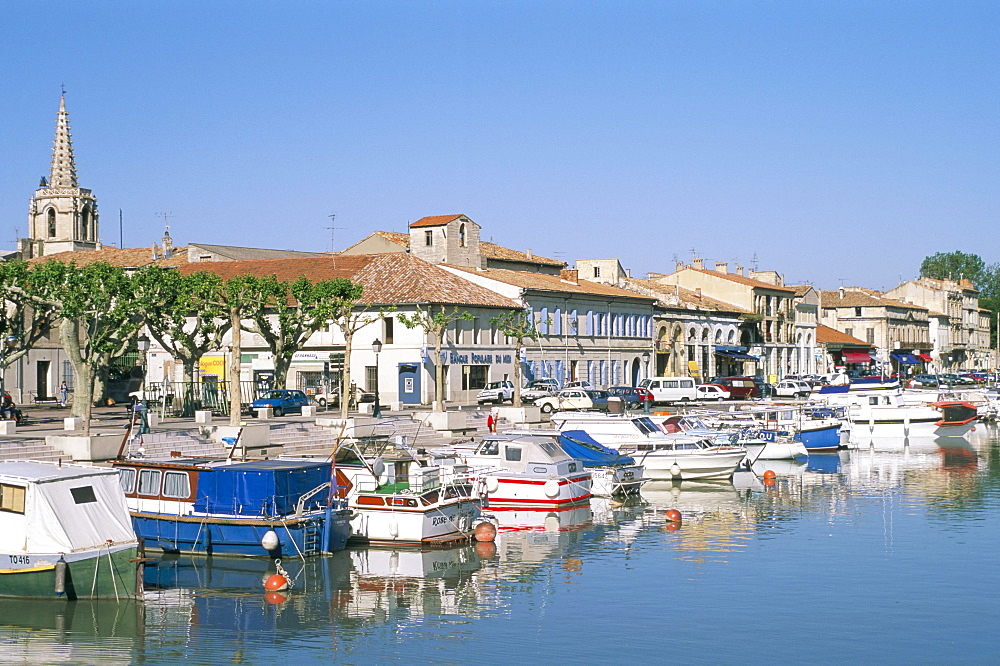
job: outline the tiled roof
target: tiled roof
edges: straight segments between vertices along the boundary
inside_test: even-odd
[[[566,262],[533,254],[529,257],[526,253],[489,242],[480,240],[479,245],[481,254],[486,257],[501,260],[565,267]],[[406,248],[410,246],[410,239],[408,234],[398,232],[374,231],[375,235]],[[416,222],[409,226],[416,226]],[[423,225],[427,227],[436,225]]]
[[[162,266],[177,266],[188,263],[186,247],[174,248],[174,254],[168,259],[154,260],[151,247],[143,248],[123,248],[105,247],[99,250],[80,250],[63,252],[30,259],[28,263],[32,265],[43,263],[52,260],[60,261],[66,263],[74,263],[78,266],[88,265],[92,263],[101,262],[116,266],[129,268],[143,266],[155,263]]]
[[[807,285],[790,285],[790,288],[794,290],[796,297],[801,297],[808,293],[809,291],[815,289],[811,285],[805,284]]]
[[[406,253],[384,253],[378,254],[216,262],[187,263],[179,268],[184,275],[204,270],[228,278],[240,275],[275,276],[282,280],[293,281],[304,275],[312,281],[343,278],[364,286],[361,302],[368,304],[401,304],[418,303],[516,308],[522,307],[515,302],[483,287],[471,283],[439,267]]]
[[[547,274],[503,269],[495,269],[479,270],[463,267],[454,266],[450,267],[462,272],[481,276],[524,289],[558,292],[581,295],[588,295],[602,297],[629,298],[655,302],[655,298],[609,285],[583,280],[576,282],[565,280],[560,276]]]
[[[839,290],[833,291],[820,291],[820,303],[823,308],[872,306],[889,307],[917,310],[927,310],[927,308],[891,299],[882,298],[874,295],[867,291],[844,290],[842,298]]]
[[[410,224],[409,227],[431,227],[442,226],[463,215],[457,214],[455,215],[450,215],[430,216],[424,217]]]
[[[244,260],[267,259],[290,257],[317,256],[326,256],[327,253],[308,252],[289,250],[282,250],[266,248],[251,248],[236,246],[193,243],[191,245],[226,257],[232,260]]]
[[[724,273],[717,271],[688,267],[682,270],[696,271],[708,275],[724,279],[751,287],[779,291],[795,293],[795,288],[780,286],[731,273]]]
[[[625,282],[633,284],[641,288],[671,299],[677,296],[682,304],[701,310],[707,310],[740,314],[749,314],[750,312],[727,303],[714,299],[703,294],[699,296],[696,291],[657,282],[653,280],[633,278],[626,278]]]
[[[849,345],[868,348],[872,347],[872,345],[861,340],[825,325],[819,324],[816,328],[816,339],[818,343],[825,344],[831,344]]]

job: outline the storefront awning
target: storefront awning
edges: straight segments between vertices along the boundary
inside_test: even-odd
[[[872,359],[869,351],[865,350],[842,350],[842,358],[844,363],[849,364],[863,363],[866,364],[870,363]]]
[[[717,347],[715,352],[716,356],[734,360],[759,360],[758,357],[735,351],[719,351]]]
[[[911,354],[907,353],[899,352],[897,353],[892,353],[891,356],[892,358],[901,364],[908,365],[916,365],[922,362]]]
[[[925,362],[932,362],[933,358],[928,354],[922,353],[916,355],[919,359]]]

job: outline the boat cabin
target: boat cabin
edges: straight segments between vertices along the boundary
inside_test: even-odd
[[[475,451],[465,457],[469,464],[475,466],[485,465],[518,473],[529,473],[535,475],[560,475],[574,474],[582,470],[582,464],[564,451],[553,438],[548,436],[504,433],[485,437]]]

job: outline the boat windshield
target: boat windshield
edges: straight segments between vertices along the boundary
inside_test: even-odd
[[[541,449],[547,453],[551,458],[555,459],[564,457],[565,454],[559,446],[553,442],[541,442],[539,445]]]
[[[640,431],[647,435],[656,434],[661,432],[650,418],[646,417],[641,417],[639,418],[633,419],[633,422]]]

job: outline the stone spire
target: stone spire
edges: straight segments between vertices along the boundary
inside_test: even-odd
[[[49,181],[49,186],[55,188],[78,188],[77,176],[68,116],[65,105],[65,95],[60,98],[60,106],[57,118],[51,165],[51,171]]]

